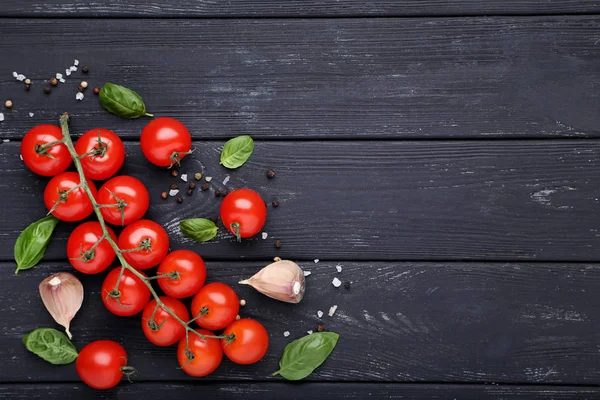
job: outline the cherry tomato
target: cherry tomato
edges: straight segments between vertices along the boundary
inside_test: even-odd
[[[203,315],[196,319],[196,323],[203,328],[213,330],[219,330],[224,328],[234,321],[239,311],[239,298],[232,288],[225,284],[219,282],[215,282],[206,285],[196,294],[192,301],[191,307],[192,317],[196,317],[202,313]]]
[[[77,270],[86,274],[95,274],[104,271],[114,260],[116,255],[113,249],[105,238],[93,249],[92,248],[103,236],[103,232],[99,222],[91,221],[82,224],[75,228],[69,237],[67,244],[67,255],[72,266]],[[116,236],[113,230],[109,227],[107,227],[108,232],[113,240],[116,241]]]
[[[262,324],[252,319],[243,318],[235,321],[224,330],[223,335],[234,335],[234,339],[230,342],[225,339],[220,339],[225,353],[230,360],[238,364],[251,364],[257,362],[266,354],[269,343],[268,333]]]
[[[152,119],[143,129],[140,138],[140,144],[144,155],[150,162],[158,166],[165,167],[169,167],[179,163],[180,160],[190,153],[192,143],[190,134],[187,128],[180,122],[172,118],[164,117]]]
[[[185,250],[176,250],[166,256],[158,268],[157,274],[166,276],[158,279],[158,284],[165,294],[175,298],[184,298],[192,296],[198,292],[204,284],[206,279],[206,269],[205,264],[201,257],[193,251]]]
[[[127,225],[134,221],[142,218],[145,214],[149,206],[149,195],[147,190],[143,183],[137,179],[130,176],[117,176],[106,182],[100,189],[96,198],[98,203],[102,205],[107,205],[116,204],[120,206],[116,207],[103,207],[100,209],[102,215],[107,222],[116,225]]]
[[[48,210],[52,210],[52,214],[58,219],[69,222],[73,222],[81,220],[89,216],[93,211],[92,203],[83,188],[78,188],[69,193],[68,191],[78,185],[80,182],[79,174],[75,172],[63,172],[51,179],[46,186],[44,193],[44,201]],[[96,188],[92,181],[87,181],[93,195],[96,196]]]
[[[238,241],[242,238],[248,238],[253,236],[260,232],[266,220],[267,210],[264,202],[259,194],[249,189],[239,189],[233,191],[226,196],[221,204],[220,215],[224,225],[229,231],[237,237]]]
[[[199,377],[206,376],[215,371],[222,361],[223,352],[218,339],[212,338],[207,338],[203,339],[190,331],[186,349],[186,338],[184,337],[180,340],[177,351],[177,356],[179,364],[183,371],[192,376]],[[214,336],[214,333],[207,330],[198,329],[197,332],[206,336]]]
[[[127,355],[125,349],[119,344],[110,340],[100,340],[88,344],[80,351],[76,361],[76,369],[79,376],[84,383],[95,389],[108,389],[117,385],[120,381],[125,373],[130,373],[135,370],[131,367],[127,367]]]
[[[120,273],[121,267],[117,267],[108,273],[102,285],[101,292],[103,302],[107,309],[114,314],[120,316],[132,316],[142,311],[149,301],[151,294],[148,288],[140,279],[127,269],[123,273],[116,294],[114,290]]]
[[[28,131],[23,138],[21,144],[21,156],[26,166],[35,173],[44,176],[54,176],[66,170],[72,162],[72,158],[67,147],[61,143],[45,148],[43,147],[52,142],[60,141],[62,138],[62,132],[60,127],[53,125],[43,124],[35,127]]]
[[[85,176],[89,179],[98,180],[106,180],[115,174],[121,167],[125,158],[125,151],[124,146],[120,138],[113,132],[107,129],[100,128],[96,128],[85,133],[78,139],[75,145],[76,152],[80,155],[80,159]]]
[[[153,300],[145,306],[142,316],[142,330],[150,342],[158,346],[169,346],[178,342],[181,338],[185,336],[185,328],[180,323],[161,307],[156,308],[157,302]],[[161,296],[160,299],[166,307],[173,311],[180,319],[187,322],[190,318],[189,313],[185,305],[181,301],[165,296]],[[152,318],[153,312],[155,316]]]
[[[165,230],[158,224],[150,220],[143,219],[134,222],[124,228],[118,239],[118,246],[123,251],[123,256],[129,264],[137,269],[146,269],[154,267],[163,261],[168,252],[169,246],[169,239]],[[129,251],[133,249],[140,249],[135,251]]]

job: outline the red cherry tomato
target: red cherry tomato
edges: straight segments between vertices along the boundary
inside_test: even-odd
[[[190,331],[186,349],[186,339],[185,337],[180,340],[177,351],[177,356],[179,364],[183,371],[192,376],[199,377],[206,376],[215,371],[222,361],[223,352],[218,339],[212,338],[207,338],[203,339]],[[196,332],[206,336],[214,336],[214,333],[200,329]]]
[[[233,191],[226,196],[221,204],[220,213],[221,218],[226,228],[240,240],[242,238],[248,238],[253,236],[260,232],[266,221],[267,210],[264,202],[259,194],[249,189],[239,189]]]
[[[232,288],[225,284],[218,282],[214,282],[206,285],[196,294],[192,301],[191,307],[192,317],[194,318],[202,314],[196,321],[199,326],[206,329],[215,330],[219,330],[224,328],[234,321],[239,311],[239,298]]]
[[[119,344],[113,341],[107,340],[100,340],[88,344],[81,350],[76,360],[76,369],[79,376],[84,383],[95,389],[108,389],[117,385],[120,381],[125,373],[130,373],[133,369],[127,366],[127,355],[125,349]]]
[[[233,341],[229,342],[225,339],[220,339],[225,353],[230,360],[238,364],[251,364],[256,362],[263,358],[267,351],[269,344],[269,339],[268,334],[263,325],[256,321],[251,319],[244,318],[235,321],[224,330],[223,335],[234,335]]]
[[[125,227],[119,237],[118,246],[123,251],[123,256],[129,264],[137,269],[146,269],[154,267],[160,263],[164,259],[168,252],[169,246],[169,239],[165,230],[158,224],[150,220],[143,219],[136,221]],[[133,249],[140,249],[135,251],[130,251]]]
[[[143,183],[137,179],[130,176],[117,176],[106,182],[100,189],[96,198],[98,203],[102,205],[109,205],[116,204],[120,207],[103,207],[100,209],[102,215],[107,222],[116,225],[127,225],[132,222],[142,218],[145,214],[149,206],[149,195],[147,190]]]
[[[52,214],[58,219],[69,222],[73,222],[81,220],[89,216],[93,211],[93,206],[88,196],[82,188],[78,188],[69,193],[68,191],[78,185],[80,182],[79,174],[75,172],[64,172],[50,179],[44,191],[44,201],[48,210],[52,210]],[[92,181],[88,180],[88,184],[93,195],[96,196],[96,188]]]
[[[204,284],[206,279],[206,270],[205,263],[199,255],[189,250],[176,250],[166,256],[158,268],[157,275],[164,277],[158,279],[158,284],[165,294],[175,298],[184,298],[192,296],[198,292]]]
[[[78,139],[75,145],[75,149],[80,158],[83,170],[87,178],[95,180],[106,180],[115,174],[121,167],[125,158],[125,151],[124,146],[120,138],[113,132],[107,129],[100,128],[96,128],[85,133]],[[80,157],[85,154],[87,155]]]
[[[120,316],[132,316],[142,311],[149,301],[151,294],[148,288],[140,279],[127,269],[124,271],[118,286],[117,292],[114,292],[115,286],[120,273],[121,267],[117,267],[108,274],[103,282],[101,290],[102,300],[107,309],[114,314]]]
[[[116,255],[113,249],[106,239],[103,239],[95,248],[91,249],[103,236],[103,232],[99,222],[91,221],[82,224],[75,228],[69,237],[67,244],[67,255],[72,266],[77,270],[86,274],[95,274],[104,271],[114,260]],[[110,227],[106,227],[113,241],[116,241],[116,235]]]
[[[62,140],[62,132],[60,127],[46,124],[42,124],[35,127],[26,133],[21,142],[21,156],[26,166],[35,173],[44,176],[54,176],[66,170],[72,162],[72,158],[66,146],[61,143],[45,148],[43,146],[53,142]]]
[[[153,299],[144,309],[142,316],[142,330],[150,342],[158,346],[169,346],[176,343],[185,336],[185,327],[181,324],[160,306],[156,308],[157,302]],[[164,304],[168,308],[172,311],[182,320],[187,322],[190,318],[189,313],[185,305],[180,301],[171,297],[161,296],[160,299]]]
[[[144,155],[150,162],[158,166],[165,167],[169,167],[179,163],[180,160],[190,153],[192,143],[190,134],[187,128],[180,122],[172,118],[164,117],[152,119],[143,129],[140,138],[140,144]]]

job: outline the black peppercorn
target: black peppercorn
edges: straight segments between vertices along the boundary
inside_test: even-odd
[[[270,169],[269,171],[268,169],[267,176],[270,180],[271,179],[275,177],[275,171],[273,169]]]
[[[209,188],[209,184],[205,182],[205,184],[204,182],[201,186],[201,190],[203,191],[207,191]]]
[[[215,192],[215,197],[221,197],[222,193],[221,189],[217,189]]]
[[[45,87],[43,90],[43,91],[45,94],[49,94],[51,93],[51,89],[49,87]]]
[[[172,190],[176,190],[178,189],[178,185],[175,183],[174,183],[170,185],[170,189]]]
[[[183,203],[183,198],[182,196],[178,196],[176,200],[178,204],[179,203]]]
[[[276,240],[274,244],[275,246],[275,248],[280,248],[281,246],[281,242],[280,240]]]
[[[52,86],[56,86],[58,85],[58,81],[56,77],[55,79],[54,77],[50,79],[50,83]]]
[[[83,66],[82,71],[83,73],[87,73],[89,72],[89,68],[87,66]]]
[[[277,208],[280,204],[279,200],[278,199],[274,199],[272,202],[272,206],[275,208]]]
[[[176,177],[178,175],[178,171],[176,169],[172,169],[171,172],[171,176]]]
[[[93,93],[97,95],[100,93],[100,89],[97,87],[96,86],[93,90]]]
[[[193,189],[189,188],[188,188],[186,192],[187,195],[190,196],[193,194]]]
[[[325,329],[325,325],[322,323],[317,323],[317,324],[314,330],[317,332],[323,332]]]
[[[162,192],[161,194],[161,198],[163,199],[167,199],[168,195],[167,192]]]
[[[189,187],[189,189],[195,189],[196,187],[196,183],[194,182],[190,182]]]
[[[83,93],[85,89],[83,87],[79,86],[77,90],[77,91],[82,93],[82,91]]]
[[[31,86],[30,84],[25,84],[24,87],[25,85],[25,90],[28,91],[30,90]]]

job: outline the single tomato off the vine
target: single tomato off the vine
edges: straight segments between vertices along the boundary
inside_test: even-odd
[[[107,222],[116,225],[127,225],[134,221],[142,218],[145,214],[149,206],[149,195],[147,190],[143,183],[137,179],[129,176],[124,175],[115,177],[106,182],[100,189],[96,198],[98,203],[103,206],[100,210],[102,215]]]
[[[147,286],[140,279],[127,269],[124,270],[117,289],[115,287],[120,273],[121,267],[117,267],[110,272],[106,276],[101,288],[101,292],[102,300],[107,309],[114,314],[120,316],[132,316],[142,311],[149,301],[151,294]]]
[[[226,356],[232,361],[238,364],[251,364],[260,360],[267,352],[269,344],[269,339],[267,331],[262,324],[252,319],[243,318],[235,321],[224,330],[223,335],[233,335],[234,337],[230,342],[226,339],[221,339],[221,343]]]
[[[130,265],[138,269],[146,269],[154,267],[163,261],[168,252],[169,246],[169,239],[165,230],[158,224],[150,220],[143,219],[133,222],[124,228],[118,239],[118,246],[123,252],[123,256]]]
[[[150,342],[158,346],[169,346],[176,343],[185,336],[185,327],[160,306],[158,308],[156,300],[153,300],[145,306],[142,316],[142,329],[144,334]],[[161,296],[160,299],[166,307],[172,311],[182,320],[186,322],[190,319],[188,311],[186,307],[181,301],[165,296]]]
[[[180,122],[172,118],[164,117],[152,119],[143,129],[140,138],[140,143],[142,151],[146,158],[152,163],[161,167],[170,167],[180,163],[178,162],[191,152],[191,137],[187,128]]]
[[[199,377],[204,377],[215,371],[222,361],[223,352],[218,338],[202,338],[190,331],[187,344],[185,337],[180,340],[177,350],[177,356],[179,364],[183,371],[192,376]],[[200,329],[196,331],[202,335],[209,336],[214,336],[213,332]]]
[[[62,143],[57,143],[52,146],[52,143],[62,140],[62,132],[60,127],[47,124],[43,124],[35,127],[26,133],[21,142],[21,156],[26,166],[35,173],[44,176],[54,176],[66,170],[72,162],[72,158],[66,146]]]
[[[246,188],[233,191],[226,196],[221,204],[220,215],[223,223],[226,228],[240,240],[242,238],[248,238],[253,236],[260,232],[266,221],[267,211],[265,203],[258,193]]]
[[[224,328],[234,321],[239,311],[239,298],[233,289],[227,285],[219,282],[215,282],[206,285],[196,294],[192,301],[191,308],[192,319],[198,316],[196,323],[203,328],[213,330],[219,330]]]
[[[103,236],[103,232],[99,222],[95,221],[90,221],[82,224],[75,228],[69,237],[67,244],[67,255],[72,266],[77,270],[86,274],[95,274],[104,271],[114,260],[116,255],[113,249],[106,239],[98,242]],[[116,236],[113,230],[107,226],[107,229],[112,239],[116,242]]]
[[[169,296],[176,298],[183,298],[190,297],[197,293],[205,283],[206,277],[206,269],[205,264],[201,257],[193,251],[187,250],[176,250],[167,255],[161,263],[156,274],[163,277],[158,279],[158,283],[163,292]]]
[[[83,188],[75,188],[80,182],[79,174],[75,172],[64,172],[50,179],[44,191],[44,201],[47,208],[58,219],[69,222],[73,222],[81,220],[89,216],[93,211],[93,206],[88,196]],[[88,184],[93,195],[96,196],[96,188],[92,181],[88,180]]]
[[[117,385],[125,374],[129,374],[134,371],[132,367],[127,367],[127,355],[125,349],[119,344],[113,341],[107,340],[100,340],[88,344],[81,350],[76,360],[76,369],[79,376],[84,383],[95,389],[108,389]]]
[[[125,151],[124,146],[120,138],[113,132],[107,129],[101,128],[97,128],[86,132],[78,139],[75,145],[75,149],[80,158],[81,164],[86,177],[95,180],[106,180],[115,174],[121,167],[125,158]]]

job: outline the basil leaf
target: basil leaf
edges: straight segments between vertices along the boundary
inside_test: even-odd
[[[107,81],[102,88],[99,95],[100,103],[107,111],[124,118],[134,119],[144,115],[146,116],[153,117],[153,115],[146,112],[146,107],[140,95],[133,91],[125,87],[108,82]]]
[[[225,144],[221,154],[220,164],[221,164],[230,169],[234,169],[243,165],[250,157],[254,149],[254,144],[253,140],[250,136],[244,135],[246,136],[239,136],[230,140]]]
[[[42,258],[50,241],[53,232],[59,220],[50,215],[30,224],[18,237],[14,247],[14,255],[17,266],[15,274],[22,270],[30,269],[38,263]]]
[[[300,380],[308,376],[319,366],[324,362],[335,347],[339,338],[339,334],[332,332],[317,332],[298,339],[288,344],[285,348],[279,364],[281,368],[272,375],[280,375],[289,380]]]
[[[52,364],[59,365],[72,363],[77,358],[78,353],[75,347],[69,340],[65,334],[55,329],[47,328],[39,328],[24,336],[23,343],[27,349]]]
[[[189,238],[198,242],[204,242],[208,241],[212,239],[216,236],[218,229],[214,222],[206,219],[200,218],[194,218],[181,221],[179,225],[180,229],[184,236]]]

